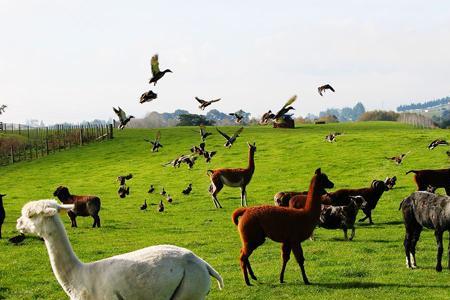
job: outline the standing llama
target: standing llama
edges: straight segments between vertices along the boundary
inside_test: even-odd
[[[219,284],[219,289],[223,288],[223,281],[220,275],[206,262],[187,249],[169,245],[158,245],[89,263],[83,263],[78,259],[73,251],[58,212],[73,209],[74,204],[60,205],[54,200],[40,200],[27,203],[22,209],[22,215],[17,221],[17,228],[20,232],[36,234],[44,239],[48,252],[53,271],[58,281],[70,299],[151,299],[155,300],[170,299],[204,299],[209,292],[211,283],[210,276],[216,278]]]
[[[431,193],[423,191],[419,191],[413,193],[401,202],[400,207],[402,210],[405,228],[406,230],[404,242],[404,246],[406,258],[406,264],[408,268],[417,268],[415,255],[416,249],[416,245],[420,237],[421,232],[424,227],[434,230],[437,246],[437,260],[435,268],[437,272],[442,272],[443,238],[443,233],[450,230],[450,197]],[[450,241],[449,246],[448,268],[450,269]]]
[[[248,272],[254,281],[257,279],[253,272],[249,261],[249,257],[255,249],[264,243],[266,237],[276,242],[282,243],[282,254],[283,262],[280,277],[280,282],[284,283],[284,272],[292,250],[300,267],[303,280],[305,284],[310,284],[305,271],[304,264],[304,257],[301,242],[309,238],[319,221],[321,210],[321,205],[320,190],[324,187],[320,186],[321,169],[319,168],[315,172],[310,185],[305,206],[303,209],[295,209],[283,207],[267,205],[244,208],[239,208],[234,211],[232,217],[234,224],[238,226],[238,229],[242,243],[240,258],[240,265],[247,285],[251,285],[248,276]]]
[[[217,194],[220,192],[224,185],[231,187],[240,187],[241,191],[241,206],[247,206],[247,200],[246,187],[250,182],[255,169],[254,156],[256,149],[255,143],[251,144],[247,143],[249,148],[248,161],[248,168],[235,168],[237,169],[225,168],[212,170],[208,170],[207,173],[210,177],[211,184],[208,191],[212,194],[213,202],[216,208],[223,208],[217,198]]]

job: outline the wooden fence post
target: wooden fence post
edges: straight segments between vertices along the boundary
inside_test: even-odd
[[[113,126],[112,124],[108,124],[108,130],[107,128],[108,133],[108,137],[109,139],[113,139]]]

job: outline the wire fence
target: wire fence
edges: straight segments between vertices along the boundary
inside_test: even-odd
[[[50,154],[97,141],[105,140],[113,138],[113,128],[112,124],[100,125],[95,124],[79,125],[56,125],[48,127],[31,127],[26,125],[18,124],[4,123],[0,122],[0,165],[6,165],[25,160],[31,160],[46,156]]]

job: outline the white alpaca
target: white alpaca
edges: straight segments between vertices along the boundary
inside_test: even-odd
[[[68,296],[72,299],[185,299],[193,300],[205,298],[210,289],[210,276],[215,277],[219,284],[219,289],[223,289],[223,281],[220,275],[206,262],[187,249],[169,245],[162,245],[154,246],[90,263],[83,263],[78,259],[73,251],[58,213],[60,211],[72,209],[74,205],[60,205],[54,200],[40,200],[27,203],[22,209],[22,215],[17,221],[17,229],[23,233],[32,233],[44,238],[53,271],[58,281]]]

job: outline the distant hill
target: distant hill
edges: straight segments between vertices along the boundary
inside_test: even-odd
[[[147,113],[144,118],[138,119],[132,119],[128,126],[132,128],[147,128],[166,127],[170,127],[175,126],[179,123],[179,119],[180,115],[187,115],[192,114],[188,111],[179,109],[171,113],[166,112],[162,113],[154,112]],[[217,125],[221,126],[228,125],[235,125],[234,117],[229,115],[228,113],[224,113],[216,109],[212,109],[205,115],[206,119],[213,121]],[[247,124],[250,120],[250,113],[240,111],[244,117],[243,122]]]
[[[448,106],[450,101],[450,96],[446,96],[448,97],[433,100],[420,103],[414,103],[407,105],[401,105],[397,107],[397,111],[400,112],[410,111],[417,110],[423,110],[433,108],[437,108],[441,106]]]

